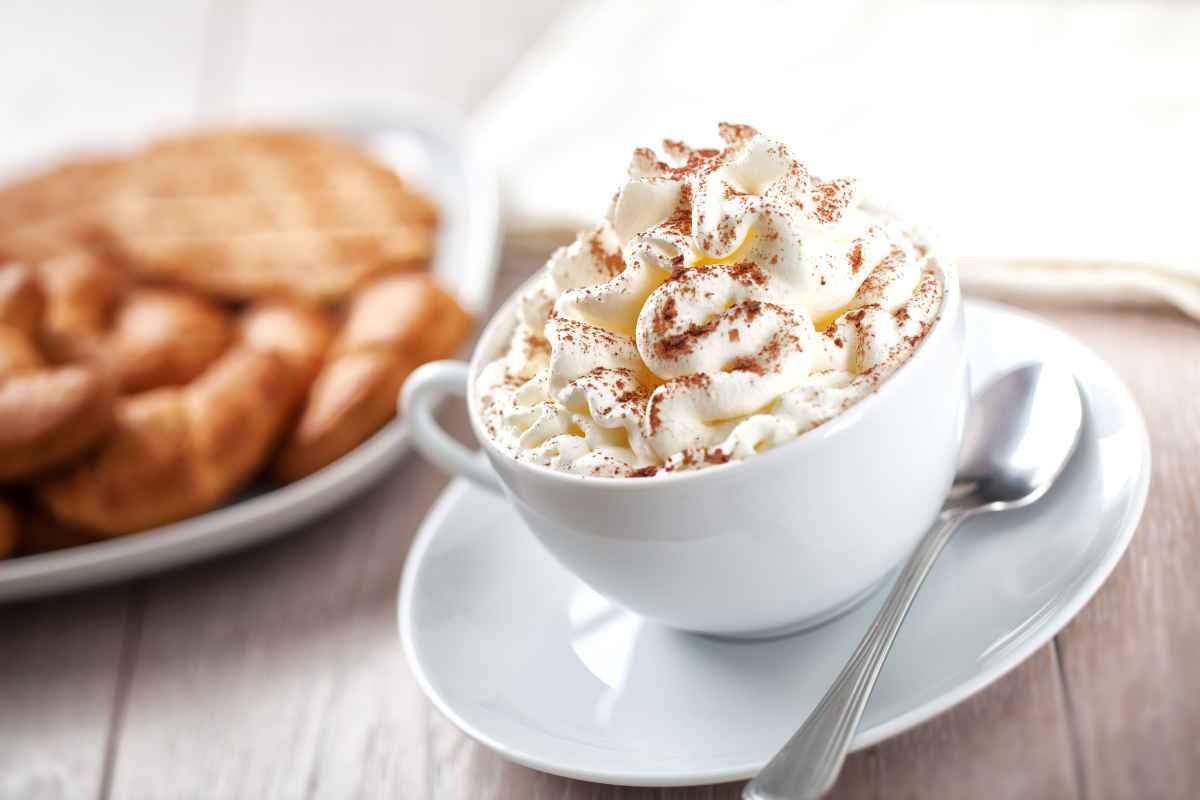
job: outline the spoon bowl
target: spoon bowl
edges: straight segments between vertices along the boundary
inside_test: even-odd
[[[994,380],[975,397],[967,420],[955,483],[951,495],[959,504],[967,503],[979,506],[998,503],[1008,509],[1032,503],[1046,492],[1067,464],[1082,431],[1083,408],[1074,377],[1062,367],[1039,363],[1014,369]]]

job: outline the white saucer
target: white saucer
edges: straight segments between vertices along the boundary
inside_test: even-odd
[[[410,552],[400,590],[400,635],[414,673],[433,703],[464,732],[513,761],[555,774],[608,783],[635,785],[689,785],[744,779],[755,773],[802,722],[851,652],[884,598],[881,591],[850,613],[807,633],[766,642],[735,642],[685,634],[656,626],[607,602],[561,568],[523,527],[506,501],[459,480],[449,487],[430,512]],[[1144,421],[1124,385],[1099,358],[1064,333],[1026,314],[1003,306],[971,301],[966,311],[973,383],[980,384],[999,371],[1030,360],[1065,359],[1075,370],[1086,401],[1087,422],[1081,447],[1058,486],[1034,508],[972,523],[948,548],[931,575],[895,645],[854,744],[862,748],[898,734],[977,692],[1035,652],[1073,617],[1106,579],[1130,541],[1143,507],[1149,483],[1150,453]]]

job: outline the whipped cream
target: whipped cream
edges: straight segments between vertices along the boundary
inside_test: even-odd
[[[693,149],[679,141],[664,141],[665,162],[647,147],[636,150],[627,178],[600,224],[557,252],[520,298],[516,326],[507,350],[482,370],[477,386],[481,415],[490,437],[517,459],[580,475],[643,476],[740,460],[786,441],[825,422],[875,390],[914,351],[939,313],[948,270],[917,231],[860,204],[852,180],[819,181],[778,144],[745,125],[720,125],[724,149]]]

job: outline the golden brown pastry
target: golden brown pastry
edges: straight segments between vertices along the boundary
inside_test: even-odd
[[[27,478],[72,459],[98,441],[111,425],[113,416],[114,384],[110,377],[93,364],[75,364],[57,367],[42,366],[32,370],[13,373],[0,378],[0,482]]]
[[[40,503],[62,522],[99,535],[114,536],[158,526],[210,510],[246,483],[262,467],[306,390],[301,364],[309,357],[295,350],[286,354],[264,335],[245,335],[198,378],[184,387],[167,387],[118,399],[114,428],[102,445],[77,463],[36,482],[33,488]],[[305,310],[287,324],[308,325]]]
[[[336,221],[345,208],[334,203],[315,209],[316,218],[239,203],[251,199],[330,195],[346,203],[360,198],[365,203],[354,207],[355,212],[370,213],[367,203],[380,210],[377,215],[355,221],[340,217],[346,224],[374,226],[399,220],[432,225],[436,222],[437,211],[422,195],[410,189],[396,173],[353,146],[331,137],[311,132],[266,129],[194,133],[158,141],[122,165],[108,194],[132,195],[164,200],[198,200],[219,196],[231,210],[213,213],[241,228],[244,220],[261,221],[261,216],[306,224]],[[307,204],[301,211],[312,213],[315,207]],[[167,219],[176,215],[168,209]]]
[[[5,377],[38,369],[44,365],[44,361],[30,337],[21,332],[16,328],[0,324],[0,381],[3,381]]]
[[[15,531],[19,552],[40,552],[161,525],[212,509],[258,475],[287,438],[274,470],[284,480],[312,473],[354,448],[392,418],[399,386],[416,364],[454,352],[472,321],[430,278],[412,273],[428,265],[439,217],[434,206],[387,167],[342,140],[306,132],[259,130],[200,133],[165,139],[125,158],[70,163],[0,188],[0,264],[14,256],[32,269],[0,268],[0,483],[9,483],[0,496],[0,553],[5,552],[4,525]],[[331,310],[346,311],[347,322],[334,340]]]
[[[84,250],[74,250],[38,264],[35,270],[36,278],[45,296],[45,310],[42,316],[40,335],[48,356],[54,360],[63,361],[95,357],[101,349],[101,343],[112,322],[114,307],[127,286],[124,277],[101,257]]]
[[[0,189],[0,260],[13,260],[35,263],[76,248],[92,237],[95,204],[107,194],[107,185],[119,162],[110,158],[68,163],[31,176]]]
[[[294,301],[266,301],[255,306],[253,312],[243,316],[239,323],[240,337],[259,349],[275,351],[287,359],[298,377],[302,385],[301,393],[306,393],[321,367],[333,334],[331,322],[323,312],[312,306]]]
[[[68,162],[12,183],[0,189],[0,234],[40,221],[60,216],[93,201],[103,194],[106,182],[119,163],[111,158],[95,160]]]
[[[44,298],[39,285],[29,269],[17,264],[10,264],[0,268],[0,324],[8,327],[31,341],[36,338],[44,309]]]
[[[84,247],[94,246],[98,239],[95,205],[88,205],[65,212],[61,215],[47,218],[0,234],[0,259],[18,261],[29,264],[37,264]]]
[[[0,269],[0,481],[11,481],[29,477],[72,458],[97,441],[111,423],[115,383],[105,369],[94,363],[55,365],[46,362],[32,338],[38,327],[42,303],[40,291],[29,270],[19,266],[11,265]]]
[[[436,213],[428,201],[410,189],[394,173],[353,148],[323,136],[283,131],[203,133],[160,143],[130,158],[114,176],[109,194],[99,213],[99,241],[126,267],[141,277],[186,286],[217,296],[241,300],[283,295],[333,302],[340,301],[369,278],[385,273],[412,270],[426,264],[433,247]]]
[[[341,301],[372,276],[390,272],[415,270],[424,266],[432,249],[433,233],[425,227],[405,225],[378,231],[337,231],[303,230],[225,238],[126,237],[116,251],[140,275],[233,300],[250,300],[282,295],[330,303]]]
[[[47,352],[56,360],[100,359],[114,372],[122,394],[136,393],[163,386],[181,385],[195,378],[223,352],[233,337],[233,323],[227,310],[203,297],[183,290],[128,286],[120,274],[102,259],[91,254],[77,251],[43,263],[38,270],[38,280],[45,288],[48,298],[42,336]]]
[[[224,310],[202,297],[174,290],[139,288],[130,291],[117,308],[113,325],[105,343],[106,356],[116,372],[123,393],[136,393],[163,386],[184,384],[196,377],[219,357],[233,336],[230,317]]]
[[[299,421],[287,439],[272,468],[273,475],[282,482],[294,481],[325,467],[370,437],[394,416],[399,389],[410,371],[423,362],[452,355],[469,332],[473,319],[428,275],[389,276],[372,283],[356,296],[343,327],[331,347],[328,359],[317,377]]]

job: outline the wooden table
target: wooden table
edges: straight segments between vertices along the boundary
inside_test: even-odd
[[[414,455],[378,489],[306,530],[248,552],[128,585],[0,609],[0,797],[148,797],[736,798],[737,785],[662,791],[603,787],[552,777],[504,761],[459,733],[426,702],[407,667],[397,641],[395,607],[397,582],[414,530],[446,480]],[[1200,701],[1196,664],[1200,656],[1200,464],[1200,330],[1177,315],[1057,311],[1047,315],[1098,350],[1130,384],[1149,421],[1156,465],[1146,515],[1128,553],[1094,600],[1051,644],[983,693],[907,734],[851,757],[837,791],[844,797],[1194,797],[1200,786]],[[499,287],[501,295],[540,263],[542,254],[509,250]]]
[[[678,790],[619,789],[561,779],[509,764],[461,735],[424,700],[404,661],[396,636],[394,593],[415,527],[446,480],[414,456],[389,479],[351,506],[302,531],[257,549],[136,583],[0,609],[0,798],[320,798],[736,798],[738,785]],[[1094,600],[1053,642],[991,688],[922,727],[851,758],[836,793],[843,797],[1184,798],[1200,796],[1200,337],[1200,328],[1175,314],[1041,310],[1102,354],[1129,383],[1149,421],[1155,464],[1149,504],[1129,552]],[[277,0],[214,2],[149,5],[139,13],[81,6],[67,14],[46,4],[23,9],[21,36],[0,46],[0,115],[7,154],[72,138],[77,127],[106,133],[182,122],[263,107],[385,102],[388,93],[403,88],[432,90],[469,109],[545,23],[559,2],[547,0],[511,13],[453,4],[451,13],[343,1],[336,18]],[[473,51],[473,72],[426,69],[463,30],[447,28],[447,18],[490,43]],[[540,263],[546,253],[507,249],[498,296]],[[309,51],[334,37],[355,55],[340,61],[307,58]]]

